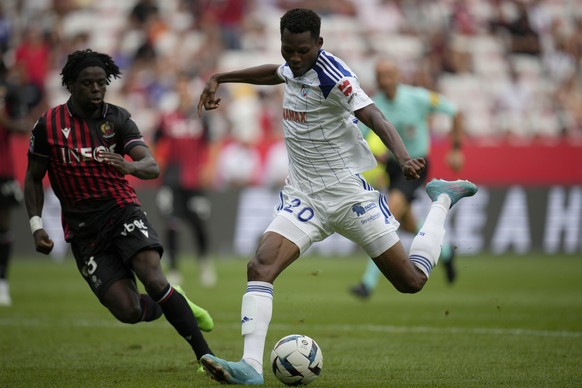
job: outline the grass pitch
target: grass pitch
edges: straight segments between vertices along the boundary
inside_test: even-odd
[[[582,259],[578,256],[488,256],[458,257],[459,279],[453,286],[446,285],[442,268],[437,268],[423,291],[415,295],[398,294],[385,280],[369,300],[361,302],[347,293],[348,287],[358,281],[366,262],[364,256],[337,259],[305,256],[285,271],[275,284],[274,310],[265,353],[265,386],[283,387],[268,369],[269,350],[279,338],[292,333],[303,333],[315,339],[323,349],[324,363],[322,373],[311,387],[400,387],[404,386],[469,387],[582,387]],[[13,307],[0,307],[0,387],[211,387],[219,385],[204,375],[197,374],[193,354],[187,345],[163,318],[153,323],[126,325],[119,323],[100,305],[78,273],[72,258],[59,265],[40,255],[33,258],[15,257],[10,268]],[[237,361],[242,355],[242,339],[240,333],[240,301],[246,286],[246,259],[218,258],[219,284],[209,291],[197,285],[197,271],[193,258],[183,257],[181,263],[185,280],[182,285],[191,299],[209,309],[217,326],[206,337],[217,356]]]

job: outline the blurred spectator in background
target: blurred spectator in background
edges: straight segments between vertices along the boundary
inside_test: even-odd
[[[234,189],[258,185],[262,182],[263,167],[261,154],[259,148],[259,143],[264,135],[261,125],[261,117],[262,113],[259,95],[258,91],[249,85],[240,84],[233,87],[231,96],[232,100],[226,107],[228,121],[230,125],[230,134],[223,139],[217,161],[215,186],[220,189]]]
[[[509,70],[510,78],[497,93],[493,107],[492,115],[496,126],[500,131],[504,137],[519,138],[528,138],[532,136],[533,126],[532,120],[532,115],[530,111],[533,107],[533,97],[531,89],[523,77],[519,74],[514,66],[510,65]]]
[[[22,41],[15,49],[15,62],[14,66],[22,72],[22,82],[24,86],[26,102],[31,110],[38,107],[37,111],[43,111],[46,107],[46,94],[45,89],[49,70],[51,66],[51,47],[45,36],[44,32],[36,24],[31,24],[24,33]]]
[[[507,31],[509,35],[508,47],[508,51],[514,54],[525,54],[537,56],[541,55],[541,44],[539,35],[532,25],[530,18],[527,1],[521,0],[515,0],[511,2],[515,4],[517,13],[515,18],[508,20],[503,11],[502,6],[504,2],[497,0],[494,2],[498,19],[492,23],[494,28],[501,28]]]
[[[211,214],[211,204],[206,192],[212,174],[208,169],[213,151],[208,127],[203,119],[198,118],[196,114],[196,102],[193,95],[194,82],[185,74],[179,74],[174,91],[167,94],[161,106],[169,105],[166,112],[162,113],[154,138],[157,158],[162,168],[162,185],[158,190],[156,201],[159,209],[165,221],[165,233],[169,264],[168,276],[171,283],[181,283],[182,279],[178,267],[179,237],[183,229],[183,221],[190,227],[198,266],[200,283],[204,286],[211,287],[215,285],[217,277],[209,252],[210,239],[208,225]]]
[[[352,0],[357,7],[357,17],[362,27],[363,34],[378,33],[393,34],[401,31],[406,27],[406,23],[400,7],[400,1],[374,0]]]
[[[22,192],[15,176],[14,159],[11,138],[13,134],[27,135],[33,124],[27,118],[28,110],[22,92],[22,87],[18,83],[18,77],[12,77],[15,73],[7,68],[0,59],[0,306],[10,306],[12,302],[9,290],[8,277],[8,269],[12,251],[12,245],[14,237],[11,232],[11,209],[22,202]]]
[[[558,108],[558,112],[561,122],[564,134],[565,135],[572,139],[582,140],[582,88],[581,81],[575,77],[571,77],[568,81],[564,82],[562,86],[556,91],[556,101]]]
[[[451,13],[449,23],[449,28],[450,32],[463,35],[475,35],[478,31],[477,22],[468,5],[466,0],[457,0],[452,3]]]
[[[46,102],[45,98],[46,96],[45,90],[48,72],[51,65],[51,48],[44,34],[36,24],[29,25],[23,36],[22,42],[16,47],[15,54],[15,68],[21,72],[22,81],[25,92],[26,103],[31,110],[37,107],[39,111],[45,110]]]
[[[225,139],[220,147],[220,152],[217,159],[216,180],[216,187],[221,190],[230,189],[238,189],[250,186],[259,185],[262,181],[262,162],[260,153],[252,139],[244,132],[237,132]]]
[[[3,4],[0,4],[0,55],[4,55],[4,53],[8,50],[12,36],[12,27],[7,14],[5,12]]]
[[[204,1],[194,2],[195,6],[194,10],[195,16],[198,20],[205,20],[218,26],[220,30],[220,38],[224,49],[229,50],[241,50],[241,45],[242,27],[244,26],[244,22],[246,11],[246,5],[244,0],[214,0],[212,1]]]
[[[138,0],[132,8],[129,14],[129,19],[131,23],[134,28],[144,29],[147,28],[147,24],[151,21],[153,17],[159,15],[159,8],[156,0]]]
[[[563,84],[576,75],[576,70],[580,65],[576,60],[574,41],[558,27],[559,23],[555,23],[555,27],[552,31],[553,39],[553,46],[547,50],[542,57],[542,63],[545,73],[549,80],[559,88]]]

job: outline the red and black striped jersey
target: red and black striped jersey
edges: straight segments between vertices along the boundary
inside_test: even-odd
[[[0,115],[9,118],[19,118],[24,116],[23,109],[24,104],[21,100],[18,89],[15,85],[0,81]],[[6,126],[0,124],[0,177],[7,179],[15,179],[15,167],[13,155],[11,137],[13,134]]]
[[[157,156],[161,158],[160,162],[164,167],[162,175],[164,184],[181,187],[187,189],[200,189],[202,185],[201,174],[204,167],[207,162],[209,150],[209,136],[208,129],[203,120],[197,117],[188,116],[178,110],[162,115],[158,128],[155,133],[155,142],[158,152]]]
[[[103,111],[98,118],[84,119],[73,113],[70,101],[50,109],[42,115],[35,125],[30,140],[29,157],[48,163],[48,174],[51,185],[61,203],[65,229],[68,218],[72,220],[90,216],[97,216],[102,212],[132,204],[140,205],[136,193],[123,174],[113,167],[106,164],[100,156],[100,152],[107,151],[125,155],[135,146],[147,146],[138,128],[127,110],[111,104],[104,104]]]
[[[0,177],[14,179],[14,164],[12,154],[11,144],[10,137],[11,135],[7,128],[1,125],[0,126]]]

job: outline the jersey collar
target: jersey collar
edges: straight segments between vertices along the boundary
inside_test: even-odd
[[[72,97],[70,97],[67,101],[65,105],[68,113],[71,118],[74,114],[73,112]],[[108,111],[108,104],[104,102],[103,105],[101,115],[101,117],[105,118]]]

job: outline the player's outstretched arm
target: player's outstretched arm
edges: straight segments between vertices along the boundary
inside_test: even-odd
[[[268,65],[263,65],[240,70],[222,73],[217,73],[211,76],[207,82],[200,96],[198,106],[198,114],[201,115],[203,106],[207,110],[218,109],[221,99],[216,97],[216,92],[220,84],[225,83],[244,83],[258,85],[275,85],[285,82],[278,76],[277,71],[279,65],[270,64]]]
[[[397,159],[403,172],[407,179],[416,179],[420,178],[419,173],[425,168],[425,162],[424,158],[411,158],[399,134],[393,125],[382,113],[375,104],[371,104],[355,112],[356,117],[367,126],[372,129],[384,144],[394,155]]]
[[[464,155],[462,151],[462,141],[464,133],[464,124],[463,115],[461,112],[457,112],[453,118],[453,123],[451,131],[451,147],[450,151],[446,154],[446,163],[452,170],[457,172],[461,170],[464,165],[465,160]]]
[[[35,247],[36,251],[48,255],[52,250],[54,243],[43,228],[41,216],[44,203],[44,190],[42,182],[48,167],[48,159],[46,163],[29,156],[27,169],[24,184],[24,199],[31,225],[31,230],[35,243]]]

